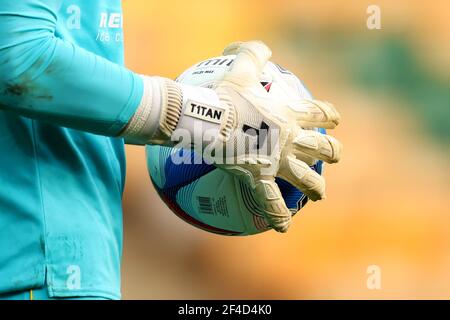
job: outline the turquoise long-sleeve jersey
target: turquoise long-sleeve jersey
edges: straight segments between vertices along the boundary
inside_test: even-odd
[[[120,267],[122,240],[122,219],[121,202],[125,173],[124,143],[122,139],[115,138],[134,113],[142,97],[143,86],[140,77],[123,67],[123,42],[121,0],[2,0],[0,7],[0,293],[47,286],[51,297],[74,296],[100,296],[108,298],[120,298]]]

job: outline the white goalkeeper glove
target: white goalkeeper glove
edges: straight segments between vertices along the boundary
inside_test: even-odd
[[[316,132],[315,127],[334,129],[341,117],[331,104],[314,100],[274,100],[260,84],[260,78],[264,67],[271,56],[271,50],[261,42],[251,41],[232,44],[225,49],[224,55],[235,54],[236,58],[223,79],[211,89],[181,85],[167,79],[154,77],[144,77],[144,96],[140,106],[124,131],[123,136],[129,141],[145,144],[169,144],[181,140],[191,142],[200,142],[204,158],[213,159],[218,167],[240,177],[250,185],[256,199],[265,213],[267,221],[276,231],[286,232],[290,224],[292,214],[285,204],[278,186],[275,182],[275,177],[281,177],[295,186],[314,201],[325,198],[325,179],[308,166],[319,159],[329,163],[338,162],[342,146],[335,138]]]

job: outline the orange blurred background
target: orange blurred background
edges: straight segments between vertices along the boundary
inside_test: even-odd
[[[162,202],[151,185],[146,169],[144,148],[128,146],[128,175],[124,203],[123,298],[128,299],[214,299],[223,298],[246,299],[433,298],[450,299],[450,71],[450,2],[439,1],[378,1],[286,0],[170,1],[124,0],[126,65],[137,72],[174,78],[192,64],[209,57],[219,55],[225,45],[236,40],[259,39],[267,43],[275,53],[273,59],[298,75],[317,98],[331,101],[339,108],[343,121],[333,133],[345,146],[341,163],[326,167],[327,199],[317,203],[309,203],[296,218],[288,234],[278,234],[272,231],[252,237],[236,238],[215,235],[196,229],[177,218]],[[382,30],[368,30],[366,8],[372,4],[380,5]],[[381,289],[372,290],[367,287],[367,267],[375,264],[381,269]]]

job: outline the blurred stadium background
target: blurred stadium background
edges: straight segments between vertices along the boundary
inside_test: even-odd
[[[450,298],[450,3],[445,1],[338,1],[328,0],[174,1],[124,0],[126,61],[129,67],[137,72],[174,78],[189,66],[208,57],[218,55],[226,44],[235,40],[262,39],[272,47],[275,61],[290,69],[302,78],[316,97],[332,101],[340,110],[343,120],[339,128],[332,133],[344,143],[345,151],[341,163],[326,168],[328,199],[319,203],[311,203],[297,216],[289,234],[282,235],[271,232],[249,238],[231,238],[212,235],[193,228],[179,219],[160,201],[149,180],[146,170],[144,148],[128,147],[128,174],[124,205],[123,298],[128,299],[158,299],[237,298],[260,299],[373,298]],[[382,290],[369,290],[366,286],[368,265],[379,265],[382,273]],[[371,3],[381,7],[382,30],[367,30],[367,8]]]

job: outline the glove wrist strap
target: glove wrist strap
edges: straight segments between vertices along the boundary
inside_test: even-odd
[[[157,77],[150,77],[142,76],[144,87],[141,102],[133,116],[121,134],[125,139],[127,143],[142,145],[150,143],[157,144],[163,144],[171,139],[169,138],[175,129],[180,117],[183,99],[180,87],[173,81],[165,78]]]
[[[178,141],[183,140],[183,145],[196,144],[206,145],[213,141],[225,141],[229,139],[235,120],[234,107],[226,94],[219,94],[211,89],[200,87],[180,84],[165,78],[143,76],[144,90],[142,100],[135,113],[121,134],[129,144],[162,144],[171,145]]]

